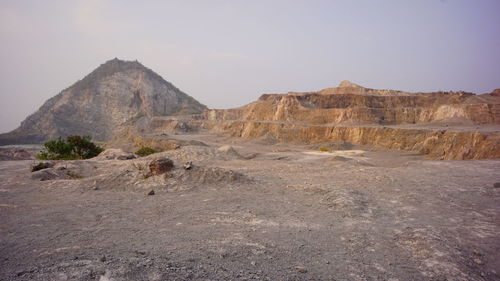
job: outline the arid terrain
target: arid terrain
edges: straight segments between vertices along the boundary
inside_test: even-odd
[[[483,94],[460,92],[412,93],[394,90],[376,90],[345,81],[337,87],[311,92],[261,95],[259,99],[241,107],[230,109],[209,109],[138,62],[113,59],[103,64],[82,79],[45,102],[38,111],[26,118],[17,129],[0,135],[0,150],[0,280],[392,280],[500,280],[500,89]],[[31,145],[74,134],[91,136],[108,150],[88,160],[50,161],[40,171],[30,172],[40,145]],[[139,158],[132,154],[141,147],[161,152]]]
[[[500,1],[351,1],[347,0],[287,1],[72,1],[0,0],[0,281],[358,281],[500,281]]]
[[[249,139],[232,138],[207,133],[170,136],[175,139],[194,144],[140,158],[127,160],[107,159],[101,156],[90,160],[60,161],[52,168],[31,173],[30,168],[34,160],[0,161],[0,280],[393,280],[500,280],[500,188],[493,187],[500,179],[500,160],[430,160],[412,152],[389,151],[345,142],[316,144],[284,143],[269,138]],[[166,175],[147,176],[148,163],[161,156],[174,160],[175,168]],[[182,165],[191,160],[193,168],[185,170]],[[332,151],[319,151],[320,144]],[[145,195],[153,189],[155,195]]]

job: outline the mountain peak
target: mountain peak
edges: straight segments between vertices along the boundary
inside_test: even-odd
[[[341,82],[338,87],[347,88],[363,88],[363,87],[357,84],[351,82],[347,80],[345,80]]]
[[[101,66],[121,65],[134,66],[132,65],[138,66],[142,66],[144,67],[141,63],[136,60],[132,61],[122,60],[115,57],[115,58],[112,59],[105,62],[106,63],[101,64]]]
[[[161,76],[156,73],[143,65],[139,62],[137,60],[133,61],[122,60],[115,57],[115,58],[107,61],[102,64],[91,72],[82,79],[78,81],[69,88],[76,90],[83,90],[90,87],[104,78],[115,74],[120,72],[137,71],[141,71],[145,72],[150,76],[163,81],[170,84],[169,82],[164,80]]]
[[[99,72],[112,73],[126,70],[131,69],[147,69],[146,67],[136,60],[133,61],[121,60],[117,58],[116,58],[109,60],[102,64],[96,69],[95,68],[94,72],[98,71]]]

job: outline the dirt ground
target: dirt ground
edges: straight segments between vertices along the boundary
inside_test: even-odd
[[[0,280],[319,280],[500,280],[500,189],[492,186],[500,181],[500,160],[462,161],[430,161],[416,154],[375,150],[368,147],[331,145],[332,152],[320,152],[318,145],[280,144],[267,140],[247,141],[208,135],[185,135],[176,138],[201,140],[208,146],[191,146],[138,159],[68,161],[57,164],[67,176],[41,181],[28,170],[33,161],[0,161]],[[148,161],[161,156],[172,158],[177,168],[167,176],[144,176]],[[194,168],[186,171],[181,166],[186,161],[192,161]],[[151,188],[156,192],[151,196],[145,195]]]

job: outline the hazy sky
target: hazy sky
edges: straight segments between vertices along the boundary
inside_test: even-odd
[[[83,77],[104,62],[115,57],[127,60],[138,60],[190,95],[212,108],[228,108],[242,105],[254,100],[263,93],[275,93],[317,90],[333,86],[346,79],[370,88],[397,89],[410,91],[461,90],[484,93],[500,87],[500,0],[411,0],[279,1],[266,0],[190,1],[44,1],[0,0],[0,133],[13,129],[27,116],[39,108],[43,102]]]

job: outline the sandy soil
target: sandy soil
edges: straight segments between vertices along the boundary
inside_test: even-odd
[[[500,180],[500,160],[466,161],[431,161],[410,153],[378,151],[368,147],[354,147],[350,150],[319,152],[313,146],[251,142],[206,135],[175,136],[203,141],[209,146],[191,146],[138,159],[67,161],[55,165],[67,176],[44,181],[38,179],[28,170],[33,161],[0,161],[0,280],[393,280],[500,280],[500,189],[492,185]],[[177,167],[168,176],[143,176],[148,162],[159,156],[171,157]],[[194,169],[185,172],[181,166],[186,161],[193,161]],[[229,143],[234,149],[217,149]],[[144,195],[153,188],[155,196]]]

